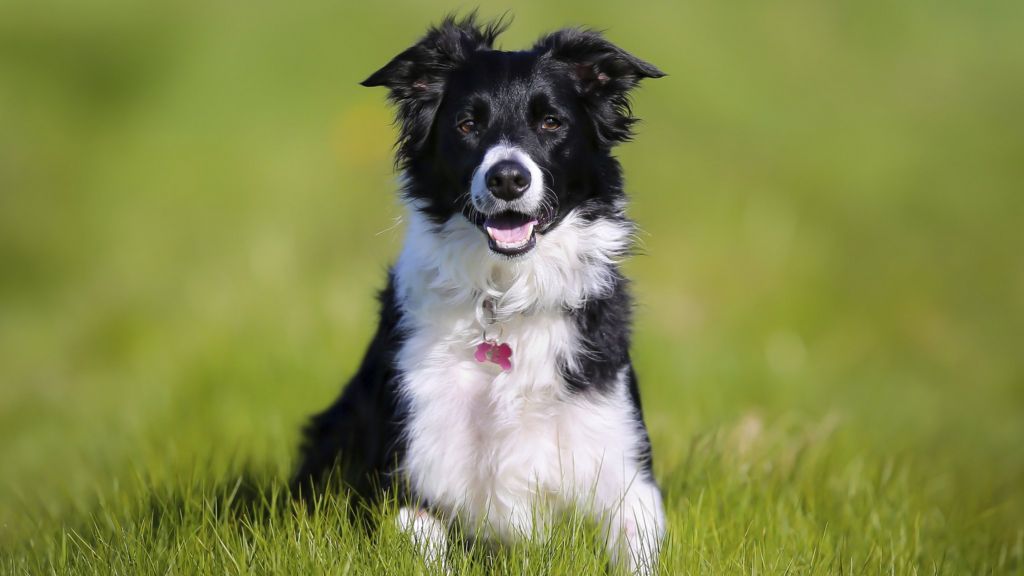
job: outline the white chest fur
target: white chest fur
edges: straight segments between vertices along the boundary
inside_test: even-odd
[[[471,356],[480,328],[459,329],[475,323],[471,310],[462,315],[450,315],[447,322],[421,327],[402,349],[400,364],[405,375],[403,389],[411,409],[403,469],[417,494],[450,517],[462,516],[469,527],[480,526],[503,538],[530,531],[540,500],[556,508],[585,498],[594,490],[615,491],[624,485],[624,476],[638,474],[637,463],[640,439],[632,409],[625,397],[597,398],[568,394],[558,371],[558,352],[571,337],[567,320],[553,315],[537,315],[507,322],[504,339],[513,348],[513,369],[504,373],[492,364],[480,364]]]
[[[462,518],[467,529],[479,528],[501,539],[532,533],[543,514],[573,504],[595,509],[599,514],[619,518],[609,525],[613,538],[644,532],[660,534],[662,523],[658,490],[642,473],[638,463],[644,446],[642,432],[621,373],[612,392],[603,395],[570,393],[560,373],[561,362],[578,356],[579,336],[564,307],[599,292],[607,279],[593,263],[594,251],[612,239],[608,230],[589,230],[600,238],[587,237],[570,219],[540,244],[529,258],[510,263],[491,256],[479,232],[458,216],[437,231],[413,214],[406,245],[395,272],[406,338],[397,358],[403,377],[400,389],[410,409],[402,471],[418,495],[449,519]],[[502,322],[502,340],[513,348],[512,370],[504,372],[494,365],[477,363],[472,354],[482,335],[479,310],[484,298],[495,299]]]

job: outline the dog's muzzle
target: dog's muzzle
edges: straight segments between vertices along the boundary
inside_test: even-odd
[[[518,148],[503,143],[493,146],[488,150],[474,174],[471,184],[471,199],[473,206],[484,218],[478,224],[487,236],[491,251],[507,256],[518,256],[528,252],[536,245],[536,236],[546,216],[542,212],[544,189],[543,175],[539,166],[524,152]]]

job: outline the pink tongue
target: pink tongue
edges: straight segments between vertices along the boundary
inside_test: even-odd
[[[519,244],[528,240],[536,221],[530,221],[519,226],[509,227],[500,227],[488,226],[487,229],[490,235],[495,241],[507,244]]]

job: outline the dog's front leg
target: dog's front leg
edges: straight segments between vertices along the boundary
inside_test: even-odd
[[[608,513],[605,520],[606,540],[613,562],[622,566],[628,567],[630,573],[636,576],[648,576],[655,573],[659,554],[665,530],[665,521],[660,492],[653,482],[639,479],[635,479],[622,498]]]
[[[396,520],[398,528],[410,536],[415,546],[428,566],[435,566],[445,573],[450,573],[447,560],[448,540],[446,528],[443,522],[425,509],[410,507],[404,507],[399,510]]]

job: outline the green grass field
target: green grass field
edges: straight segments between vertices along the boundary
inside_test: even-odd
[[[669,517],[663,574],[1024,574],[1024,41],[1024,4],[1014,1],[843,1],[598,3],[577,1],[519,5],[502,46],[514,49],[563,24],[589,24],[671,74],[638,92],[639,137],[621,150],[644,251],[628,265],[639,301],[635,356]],[[329,403],[356,365],[374,326],[374,295],[402,240],[390,153],[394,134],[382,94],[356,84],[456,5],[399,2],[354,6],[321,0],[287,3],[14,0],[0,3],[0,574],[411,574],[424,572],[408,542],[391,529],[369,535],[346,523],[342,498],[326,498],[311,515],[292,507],[284,490],[303,418]],[[595,574],[606,569],[592,527],[568,517],[548,542],[455,554],[452,562],[465,574]],[[481,14],[498,15],[510,6],[486,1]]]

